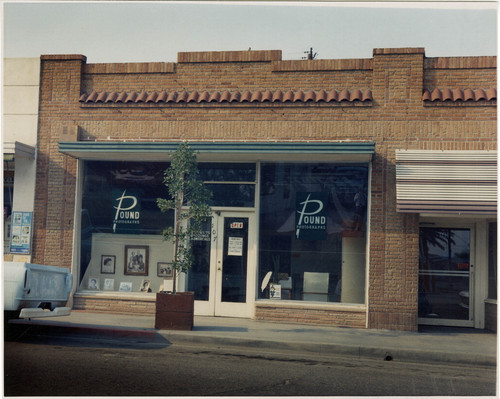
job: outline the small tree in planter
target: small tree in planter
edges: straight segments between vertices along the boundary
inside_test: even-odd
[[[164,239],[173,243],[174,249],[172,266],[173,270],[173,294],[177,294],[177,286],[176,282],[178,273],[188,271],[193,264],[193,257],[190,246],[190,240],[203,232],[203,224],[211,215],[211,209],[207,202],[211,197],[211,193],[198,178],[197,155],[187,142],[182,142],[173,154],[171,164],[164,174],[164,182],[168,189],[170,199],[158,198],[157,203],[162,212],[174,211],[174,225],[165,229],[163,233]],[[157,296],[157,317],[158,313],[158,294]]]

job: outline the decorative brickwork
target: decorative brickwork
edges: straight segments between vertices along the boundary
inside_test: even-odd
[[[79,140],[100,141],[165,141],[180,140],[203,141],[374,141],[375,155],[372,163],[368,279],[365,312],[359,312],[305,308],[300,310],[256,305],[256,317],[261,319],[359,327],[416,330],[418,298],[418,215],[397,213],[396,208],[395,150],[401,149],[444,150],[497,150],[496,103],[465,103],[460,106],[424,106],[423,89],[490,89],[496,87],[496,57],[425,58],[424,49],[404,49],[375,49],[371,60],[327,60],[281,61],[281,51],[179,53],[178,63],[108,64],[87,65],[85,56],[42,56],[36,191],[34,218],[33,262],[72,267],[78,263],[74,248],[74,219],[80,216],[76,207],[77,160],[58,152],[61,135],[79,126]],[[188,91],[229,92],[261,91],[344,90],[372,91],[371,106],[354,106],[342,103],[337,106],[321,106],[305,102],[297,105],[270,103],[240,106],[191,103],[170,107],[130,106],[126,104],[110,107],[86,107],[79,100],[83,93]],[[155,306],[147,300],[114,300],[76,295],[74,308],[119,312],[149,313]]]

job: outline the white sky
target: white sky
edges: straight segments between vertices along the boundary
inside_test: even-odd
[[[178,51],[205,51],[283,49],[283,59],[300,59],[311,46],[317,54],[317,59],[342,58],[372,58],[373,48],[402,47],[425,47],[427,57],[493,55],[497,54],[497,5],[495,1],[455,2],[374,3],[296,2],[162,2],[83,2],[35,2],[3,1],[3,57],[38,57],[42,54],[82,54],[87,56],[88,63],[119,62],[176,61]]]

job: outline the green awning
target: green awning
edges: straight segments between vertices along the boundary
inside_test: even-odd
[[[376,145],[372,142],[190,142],[190,146],[199,153],[199,159],[203,161],[256,161],[260,160],[267,161],[275,160],[276,161],[289,160],[322,162],[339,160],[346,161],[367,162],[371,160]],[[88,160],[107,160],[168,161],[172,152],[176,150],[179,142],[96,142],[78,141],[76,142],[59,142],[59,151],[74,158]]]

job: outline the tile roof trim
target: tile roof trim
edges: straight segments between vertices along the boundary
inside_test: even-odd
[[[164,103],[168,104],[189,103],[215,103],[219,104],[224,103],[262,103],[266,102],[275,103],[305,103],[309,102],[318,103],[323,102],[327,103],[336,102],[367,102],[371,103],[373,99],[371,90],[362,91],[358,89],[351,91],[345,89],[341,91],[333,90],[327,92],[323,90],[294,91],[290,90],[284,92],[280,90],[272,91],[268,90],[251,92],[247,90],[243,92],[237,91],[232,92],[226,91],[221,92],[195,91],[189,92],[185,91],[137,92],[100,92],[94,91],[90,93],[84,93],[79,97],[79,102],[83,104],[117,104],[144,103],[155,104]]]
[[[497,92],[496,88],[482,89],[451,89],[449,88],[441,89],[436,88],[432,90],[424,88],[422,97],[423,101],[430,102],[443,102],[447,101],[456,102],[478,102],[483,100],[488,101],[492,101],[497,99]]]

